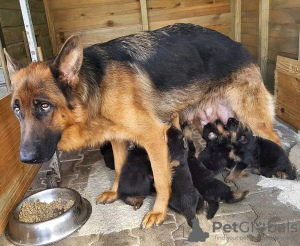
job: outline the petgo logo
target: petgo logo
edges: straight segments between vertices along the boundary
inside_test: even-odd
[[[224,224],[224,225],[220,222],[213,222],[213,232],[215,232],[219,230],[223,230],[225,233],[236,232],[245,232],[243,233],[253,232],[257,230],[262,233],[267,232],[272,233],[279,232],[296,232],[298,231],[297,224],[292,224],[288,222],[284,224],[271,224],[270,221],[268,223],[256,222],[245,222],[237,223],[235,222],[231,224]]]

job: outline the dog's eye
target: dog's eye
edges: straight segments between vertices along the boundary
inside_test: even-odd
[[[14,109],[15,114],[18,115],[20,114],[20,107],[18,105],[14,105],[13,109]]]
[[[43,112],[48,112],[50,109],[50,104],[46,102],[42,102],[40,105],[40,110]]]

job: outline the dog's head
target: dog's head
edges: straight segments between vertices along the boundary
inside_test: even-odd
[[[72,89],[78,85],[79,77],[79,71],[82,63],[83,55],[83,49],[78,37],[74,36],[69,38],[57,56],[50,61],[44,62],[35,62],[23,68],[6,53],[7,63],[8,68],[12,85],[12,109],[20,122],[21,128],[20,159],[22,162],[31,163],[41,163],[47,161],[52,157],[61,138],[63,130],[74,121],[75,122],[72,101]]]
[[[226,125],[227,129],[232,132],[232,131],[236,132],[238,129],[239,125],[239,121],[237,119],[233,118],[229,118]]]
[[[248,148],[251,146],[252,146],[253,141],[255,138],[250,128],[245,126],[241,124],[240,124],[236,132],[236,136],[234,140],[236,141],[232,142],[233,146],[238,149],[242,150],[243,149]]]
[[[220,144],[224,142],[224,140],[226,140],[229,134],[228,130],[220,120],[218,120],[213,123],[209,123],[203,127],[203,139],[208,143],[213,143]]]

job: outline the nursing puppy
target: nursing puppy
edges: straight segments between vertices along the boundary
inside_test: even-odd
[[[230,137],[232,144],[233,148],[231,153],[231,157],[235,159],[236,163],[233,169],[232,169],[228,178],[229,181],[234,180],[238,176],[241,171],[249,166],[254,168],[253,173],[265,176],[270,178],[274,175],[280,178],[290,179],[292,180],[296,178],[296,174],[295,167],[293,167],[284,151],[280,146],[273,142],[269,140],[253,135],[252,131],[247,127],[234,118],[230,118],[228,121],[227,126],[230,132]]]
[[[208,204],[207,213],[207,219],[213,218],[217,211],[219,207],[219,202],[223,201],[227,203],[236,203],[242,201],[250,191],[238,192],[233,192],[230,187],[221,181],[214,178],[214,172],[206,168],[195,156],[196,150],[193,142],[191,136],[190,131],[187,127],[184,130],[188,143],[189,148],[188,159],[188,164],[192,177],[193,183],[203,198]]]
[[[73,36],[68,39],[54,58],[44,62],[34,62],[23,68],[6,53],[7,61],[12,87],[12,109],[20,121],[21,129],[20,158],[23,163],[41,163],[51,159],[57,147],[65,152],[88,146],[97,146],[109,140],[112,144],[114,155],[116,177],[111,189],[104,192],[98,197],[98,203],[110,203],[116,201],[121,171],[127,157],[126,142],[131,141],[145,148],[150,160],[157,192],[156,200],[152,210],[144,217],[142,224],[147,228],[162,223],[166,217],[170,193],[170,173],[166,133],[171,113],[178,112],[182,120],[202,125],[220,118],[224,124],[229,117],[237,117],[247,124],[257,134],[280,144],[278,136],[273,129],[274,109],[272,97],[265,87],[258,66],[249,53],[241,44],[216,31],[192,24],[176,24],[152,31],[141,32],[91,46],[84,49],[78,36]]]
[[[198,159],[205,167],[214,172],[215,176],[227,167],[230,168],[233,166],[232,160],[228,157],[231,150],[231,143],[228,137],[229,133],[220,120],[218,120],[213,123],[209,123],[204,127],[203,132],[203,138],[206,142],[206,146],[204,150],[199,154]]]

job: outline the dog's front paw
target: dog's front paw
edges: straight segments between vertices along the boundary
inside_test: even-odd
[[[99,196],[98,196],[96,204],[100,204],[113,203],[116,199],[117,201],[117,192],[110,190],[108,190],[104,192]]]
[[[146,229],[157,226],[163,223],[163,222],[166,218],[166,215],[168,214],[161,212],[156,212],[152,210],[153,211],[148,212],[145,216],[142,223],[142,228],[146,228]]]

